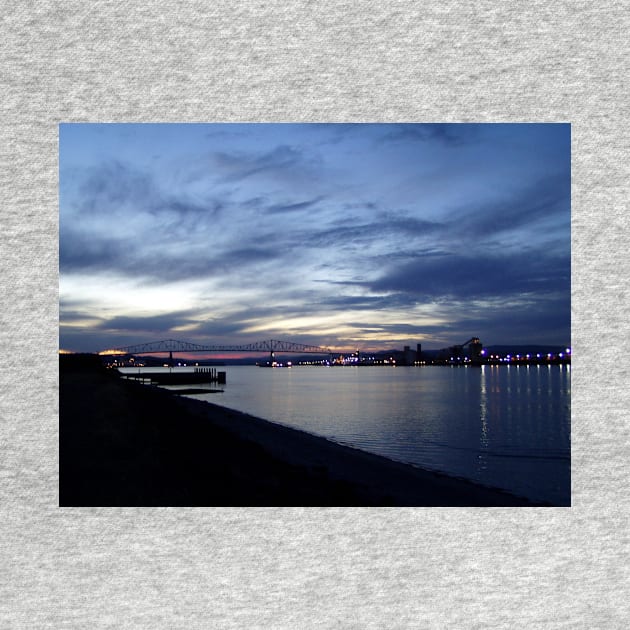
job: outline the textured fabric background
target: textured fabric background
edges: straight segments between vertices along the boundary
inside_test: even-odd
[[[159,2],[5,2],[0,13],[1,126],[0,149],[2,280],[1,460],[0,628],[628,628],[628,366],[628,257],[625,246],[628,199],[628,35],[630,24],[628,2],[445,3],[441,2]],[[570,121],[573,129],[573,507],[561,509],[60,509],[57,505],[58,374],[57,369],[58,295],[57,124],[62,121],[237,121]]]

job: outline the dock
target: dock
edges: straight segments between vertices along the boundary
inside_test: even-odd
[[[190,384],[211,383],[226,384],[226,371],[219,371],[215,368],[205,367],[196,367],[193,372],[174,371],[164,372],[143,372],[136,374],[122,374],[125,378],[162,385],[179,385]]]

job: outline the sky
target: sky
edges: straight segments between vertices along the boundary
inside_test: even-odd
[[[507,344],[570,344],[570,124],[61,124],[59,129],[60,277],[60,349],[88,352],[170,338],[207,345],[240,344],[275,339],[339,349],[378,350],[420,344],[427,349],[438,349],[479,337],[484,346]]]

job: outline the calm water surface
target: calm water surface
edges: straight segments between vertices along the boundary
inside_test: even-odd
[[[222,393],[193,396],[315,434],[396,460],[466,478],[537,500],[567,505],[570,501],[570,366],[396,367],[294,367],[290,369],[267,369],[245,366],[226,366],[227,382]]]

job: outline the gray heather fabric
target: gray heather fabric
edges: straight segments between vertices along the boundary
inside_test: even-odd
[[[0,627],[5,628],[530,628],[620,628],[628,626],[627,383],[628,298],[625,217],[628,200],[628,2],[493,3],[337,2],[55,2],[49,1],[3,3],[0,44],[2,93],[0,150],[2,277],[5,294],[2,311],[1,444]],[[569,121],[573,123],[573,508],[552,509],[58,509],[57,476],[57,124],[61,121],[238,121]]]

